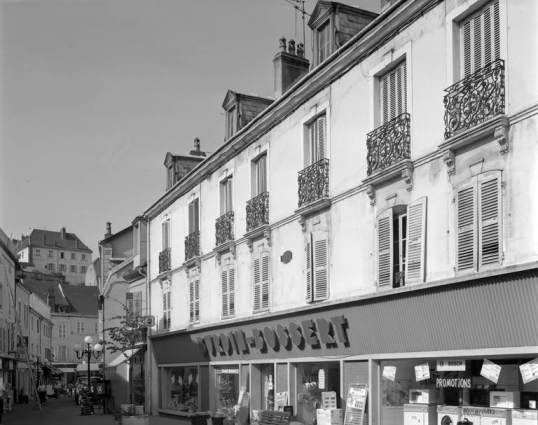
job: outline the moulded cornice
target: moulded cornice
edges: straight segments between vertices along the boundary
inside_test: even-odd
[[[266,224],[259,227],[249,232],[244,235],[245,240],[250,252],[253,253],[253,243],[256,238],[262,237],[266,239],[268,246],[271,246],[271,229],[270,225]]]
[[[332,202],[331,199],[327,197],[323,197],[296,210],[295,213],[299,215],[298,221],[301,226],[304,232],[306,229],[306,218],[310,215],[323,209],[329,208]]]
[[[236,246],[235,240],[231,240],[231,241],[226,242],[218,246],[213,249],[218,264],[220,265],[221,263],[221,258],[223,254],[229,251],[234,259],[235,259]]]

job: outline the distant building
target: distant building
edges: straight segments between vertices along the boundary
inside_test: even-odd
[[[59,232],[38,229],[34,229],[29,236],[22,236],[20,241],[16,241],[16,249],[22,269],[28,271],[37,271],[49,274],[59,273],[64,276],[66,281],[74,285],[84,285],[87,270],[92,262],[92,251],[73,233],[68,233],[63,226]]]

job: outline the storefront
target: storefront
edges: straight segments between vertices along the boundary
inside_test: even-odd
[[[337,407],[345,410],[349,386],[353,384],[365,384],[369,390],[364,423],[381,424],[405,424],[410,406],[430,404],[430,422],[443,413],[443,406],[460,406],[472,413],[471,407],[492,414],[494,406],[507,406],[511,397],[517,400],[518,407],[532,409],[538,397],[538,365],[532,362],[538,355],[538,271],[532,270],[475,280],[431,286],[400,288],[394,292],[365,297],[341,304],[263,317],[227,326],[217,326],[190,332],[176,332],[151,337],[159,372],[158,412],[188,418],[194,411],[229,412],[243,425],[260,410],[280,409],[288,405],[298,422],[309,424],[316,418],[316,410],[322,406],[322,393],[333,391],[337,396]]]

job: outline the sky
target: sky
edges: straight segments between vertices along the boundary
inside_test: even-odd
[[[184,154],[192,150],[195,137],[200,138],[202,151],[213,152],[224,140],[224,113],[222,103],[228,90],[267,97],[274,97],[272,60],[279,50],[279,37],[303,41],[302,15],[294,9],[294,0],[0,0],[0,226],[8,236],[18,239],[36,229],[58,231],[64,226],[69,233],[75,233],[93,252],[93,259],[98,257],[98,242],[104,238],[106,222],[111,222],[113,234],[131,225],[132,220],[152,205],[165,191],[164,159],[167,152]],[[347,4],[379,13],[379,0],[342,0]],[[306,24],[305,51],[311,61],[311,32]],[[305,10],[309,14],[314,10],[316,0],[305,0]]]

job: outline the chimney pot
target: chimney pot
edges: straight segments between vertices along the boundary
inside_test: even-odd
[[[286,50],[286,40],[283,36],[280,40],[280,46],[281,50],[275,56],[273,60],[274,68],[274,78],[275,98],[279,98],[281,96],[296,82],[306,74],[308,73],[310,64],[308,60],[304,57],[304,46],[301,42],[298,47],[298,53],[295,52],[296,45],[294,40],[290,38],[288,45],[288,53]]]
[[[282,52],[286,52],[286,39],[285,37],[281,37],[280,39],[280,43],[279,45],[280,49]]]
[[[304,56],[304,44],[301,42],[297,44],[297,56],[303,58]]]
[[[62,240],[65,240],[66,238],[66,229],[67,228],[63,227],[61,229],[61,236]]]
[[[106,229],[105,238],[110,236],[112,235],[111,230],[111,222],[107,222],[106,225]]]
[[[294,55],[296,54],[295,49],[295,41],[292,39],[290,39],[288,43],[288,53]]]

